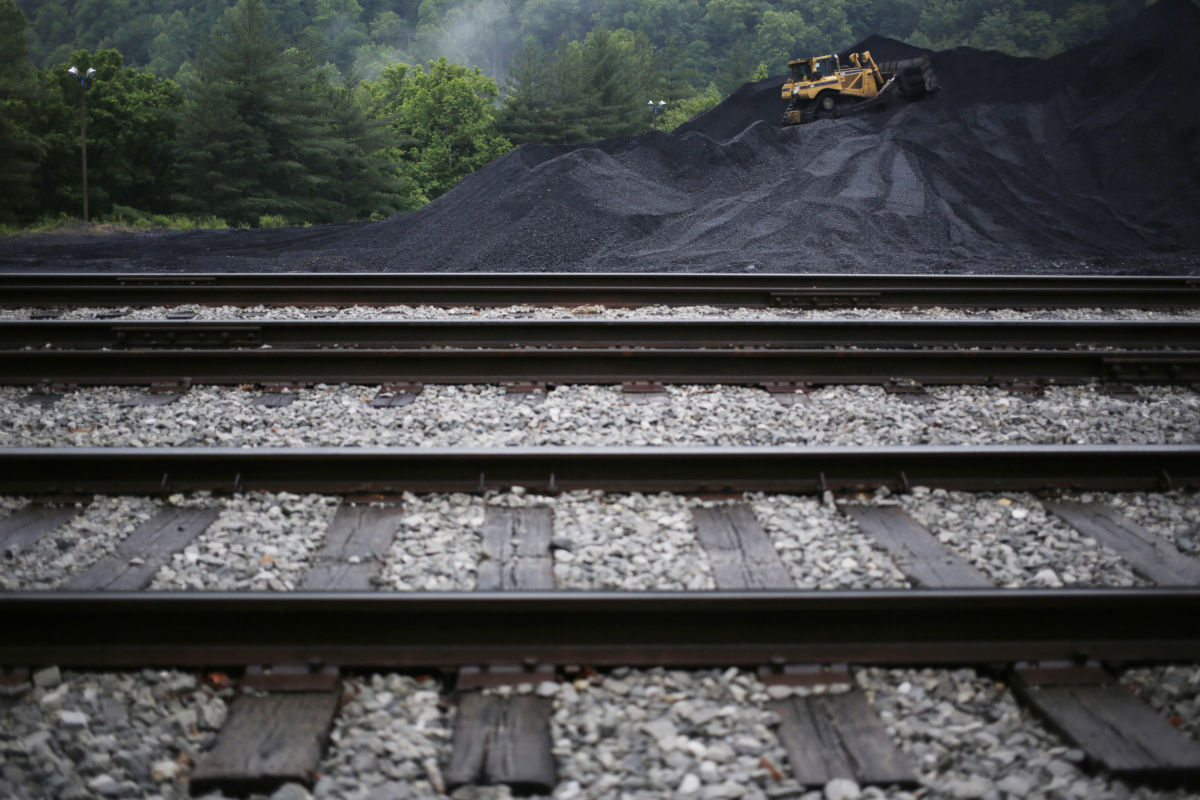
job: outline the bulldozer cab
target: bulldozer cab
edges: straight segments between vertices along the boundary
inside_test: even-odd
[[[838,71],[840,67],[837,56],[824,56],[822,57],[813,59],[814,63],[813,79],[816,80],[833,75]]]
[[[792,82],[811,82],[832,75],[838,71],[839,65],[837,56],[830,55],[789,62]]]

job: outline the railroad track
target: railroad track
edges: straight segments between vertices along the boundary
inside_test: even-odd
[[[403,515],[402,491],[505,491],[518,482],[539,492],[584,489],[737,493],[749,489],[841,494],[911,486],[977,490],[1194,488],[1200,484],[1200,447],[1114,446],[1011,448],[645,449],[377,450],[37,449],[0,451],[6,491],[33,495],[287,491],[337,492],[376,504],[343,503],[301,592],[134,592],[216,517],[202,507],[171,506],[130,534],[127,548],[75,575],[61,591],[0,593],[0,610],[9,622],[0,649],[8,684],[27,680],[42,665],[96,669],[161,667],[239,672],[244,689],[210,751],[192,770],[193,790],[269,791],[284,781],[310,781],[341,696],[341,678],[357,671],[401,670],[440,674],[459,705],[452,752],[438,775],[448,783],[505,782],[516,792],[548,792],[556,785],[549,694],[526,694],[515,687],[573,681],[595,669],[739,667],[771,687],[831,685],[848,689],[830,701],[783,693],[771,700],[798,792],[839,777],[886,785],[915,785],[916,774],[854,682],[853,671],[870,666],[971,665],[1013,685],[1025,702],[1113,777],[1189,786],[1200,780],[1200,751],[1115,683],[1107,665],[1200,660],[1200,630],[1192,623],[1200,609],[1200,564],[1179,555],[1172,560],[1151,535],[1095,504],[1046,502],[1078,529],[1120,552],[1152,585],[1118,589],[1000,590],[896,506],[850,504],[842,509],[892,553],[917,589],[808,591],[796,589],[746,505],[722,502],[692,511],[721,592],[554,592],[549,556],[554,522],[542,507],[488,507],[478,592],[363,592]],[[24,535],[54,512],[32,506],[24,519],[0,528],[0,539]],[[1112,730],[1096,736],[1094,719],[1106,719]]]
[[[634,306],[649,305],[705,305],[721,307],[880,308],[945,307],[968,308],[1194,308],[1200,305],[1200,279],[1189,277],[1018,276],[669,274],[637,273],[448,273],[120,274],[48,273],[5,273],[3,305],[57,308],[84,306],[156,306],[177,304],[335,306],[433,305],[504,306],[517,304]]]
[[[623,382],[761,384],[792,390],[798,385],[914,382],[922,384],[1173,383],[1200,383],[1200,323],[1171,321],[768,321],[746,322],[680,321],[379,321],[137,322],[32,320],[0,322],[0,383],[20,385],[319,383],[619,383]]]
[[[886,786],[917,786],[917,773],[858,684],[863,671],[878,667],[969,667],[1012,686],[1023,702],[1108,776],[1158,784],[1200,786],[1200,750],[1113,681],[1130,664],[1200,661],[1198,562],[1099,501],[1062,499],[1082,492],[1195,490],[1200,484],[1200,447],[1190,445],[1111,446],[795,448],[13,448],[0,450],[0,491],[34,500],[0,521],[0,544],[16,555],[44,542],[74,513],[58,504],[117,496],[155,497],[152,519],[120,524],[130,532],[114,551],[67,577],[56,592],[0,592],[6,630],[0,645],[0,684],[53,688],[44,668],[224,670],[245,688],[207,754],[190,769],[192,791],[272,791],[287,780],[311,784],[342,697],[342,679],[381,669],[435,675],[458,708],[451,747],[442,765],[422,763],[433,792],[467,783],[505,783],[516,793],[550,793],[558,783],[551,737],[554,687],[599,681],[595,670],[737,668],[768,687],[847,687],[838,695],[772,694],[768,704],[789,760],[782,798],[843,778]],[[0,383],[57,389],[72,385],[133,384],[174,391],[204,383],[292,387],[321,382],[379,384],[384,395],[414,395],[423,383],[620,383],[644,389],[667,383],[741,383],[787,392],[822,384],[988,384],[1033,391],[1052,384],[1200,383],[1200,324],[1174,321],[1116,322],[689,322],[495,321],[449,322],[57,320],[0,322]],[[7,275],[5,305],[45,308],[173,305],[695,305],[780,307],[1193,308],[1200,305],[1197,279],[832,276],[490,275],[55,276]],[[545,503],[486,508],[475,592],[366,592],[379,574],[411,493],[553,498],[581,490],[699,495],[713,501],[689,507],[718,591],[606,592],[555,589],[553,511]],[[1033,493],[1078,535],[1116,552],[1143,583],[1130,588],[1003,589],[899,507],[870,501],[869,496],[914,489]],[[159,569],[209,530],[218,498],[283,492],[340,495],[336,515],[296,592],[145,591]],[[914,589],[799,590],[743,493],[816,494],[874,540]]]

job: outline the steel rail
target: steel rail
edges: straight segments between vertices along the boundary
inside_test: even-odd
[[[0,349],[197,349],[270,347],[275,348],[515,348],[519,347],[584,348],[857,348],[1058,348],[1200,349],[1200,321],[1149,321],[861,320],[772,320],[738,321],[696,319],[636,321],[548,320],[316,320],[184,321],[40,320],[0,321]]]
[[[0,594],[0,613],[6,621],[0,644],[0,664],[14,666],[52,663],[71,667],[211,666],[257,664],[332,664],[350,668],[427,668],[491,665],[694,666],[744,664],[828,663],[923,664],[1095,658],[1120,661],[1200,659],[1200,588],[1156,589],[1005,590],[935,590],[653,593],[540,592],[404,594],[234,593],[155,592],[134,594],[25,592]]]
[[[1060,489],[1155,490],[1200,486],[1200,445],[1040,445],[1034,446],[796,447],[763,448],[751,447],[312,448],[0,448],[0,492],[25,495],[152,494],[205,490],[217,492],[276,491],[370,494],[410,492],[480,492],[520,486],[544,493],[588,489],[698,493],[761,491],[800,493],[872,491],[881,486],[900,491],[918,485],[950,489],[999,491]]]
[[[933,306],[981,308],[1194,308],[1200,305],[1200,277],[1003,276],[786,274],[556,273],[459,273],[103,274],[38,272],[3,274],[3,305],[51,307],[96,306],[151,306],[176,304],[243,305],[455,305],[490,306],[518,304],[636,306],[652,304],[733,307],[895,307]]]
[[[0,385],[150,385],[161,383],[229,385],[342,383],[368,385],[409,382],[455,384],[502,383],[591,384],[625,383],[770,385],[883,384],[912,381],[922,384],[1080,384],[1094,381],[1157,384],[1200,382],[1200,351],[909,349],[750,349],[532,348],[312,349],[220,349],[34,350],[0,351]]]

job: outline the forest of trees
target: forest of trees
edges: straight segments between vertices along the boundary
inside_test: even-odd
[[[86,98],[89,205],[92,217],[138,224],[175,216],[209,223],[255,226],[373,218],[418,207],[451,188],[460,178],[522,142],[575,142],[650,130],[648,99],[668,101],[658,125],[668,130],[753,78],[779,73],[791,57],[839,50],[873,32],[935,49],[964,45],[1043,57],[1103,35],[1142,10],[1146,0],[664,0],[152,0],[0,0],[0,223],[11,226],[80,213],[82,198],[79,132],[79,93]],[[84,86],[66,70],[97,70]]]

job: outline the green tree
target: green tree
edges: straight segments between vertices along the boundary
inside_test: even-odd
[[[32,176],[42,156],[43,146],[34,131],[34,107],[37,89],[36,74],[28,57],[26,38],[26,18],[12,0],[0,0],[0,221],[9,223],[34,214],[37,206],[37,196]]]
[[[347,87],[328,87],[328,100],[334,123],[345,141],[335,153],[335,179],[332,187],[337,201],[355,218],[369,218],[417,208],[424,202],[415,184],[391,155],[392,138],[386,121],[371,116],[370,109],[362,104],[360,94]]]
[[[388,76],[398,103],[399,116],[393,124],[400,144],[396,154],[423,196],[432,199],[449,190],[465,175],[478,169],[511,148],[510,142],[496,132],[494,105],[498,90],[496,83],[478,68],[470,68],[440,59],[429,63],[427,71],[418,67],[410,72],[397,69]]]
[[[805,4],[809,19],[814,27],[821,33],[813,54],[835,52],[853,42],[851,30],[847,16],[845,0],[814,0],[814,2]]]
[[[651,120],[646,105],[648,101],[661,99],[661,78],[657,73],[653,48],[646,35],[622,29],[612,31],[597,29],[589,33],[579,50],[581,84],[577,91],[581,98],[584,115],[592,119],[589,131],[593,138],[630,134],[645,130]]]
[[[271,7],[285,44],[295,45],[301,36],[320,39],[319,46],[304,44],[335,64],[340,73],[375,76],[390,62],[425,63],[436,58],[479,67],[498,80],[506,79],[527,38],[556,53],[561,39],[583,43],[593,31],[626,29],[644,34],[653,47],[676,54],[679,69],[659,63],[660,74],[688,72],[688,87],[669,96],[681,97],[714,81],[724,90],[732,89],[763,60],[770,67],[784,50],[790,55],[835,52],[872,32],[940,49],[969,43],[1017,54],[1044,55],[1104,35],[1113,24],[1126,22],[1146,7],[1146,0],[809,0],[272,0]],[[29,18],[28,46],[36,67],[63,62],[78,48],[120,50],[129,65],[149,65],[158,74],[171,77],[196,57],[198,44],[236,0],[15,0]]]
[[[786,70],[786,65],[789,60],[817,55],[825,49],[822,32],[806,20],[799,11],[779,11],[772,9],[764,12],[761,22],[758,27],[755,53],[760,60],[768,66],[770,74],[783,74]]]
[[[858,40],[870,34],[876,34],[906,40],[910,38],[918,24],[924,0],[876,0],[870,3],[853,3],[846,7],[847,20],[850,26],[852,39]]]
[[[650,128],[651,118],[646,101],[662,99],[668,85],[658,67],[655,49],[644,34],[621,30],[595,29],[581,43],[561,40],[556,51],[548,52],[531,42],[515,62],[500,119],[501,128],[515,142],[532,141],[575,142],[640,132]]]
[[[710,84],[705,91],[669,106],[661,119],[660,127],[664,130],[673,130],[696,115],[713,107],[720,103],[724,98],[714,83]]]
[[[313,37],[313,46],[322,48],[337,67],[344,72],[349,71],[354,59],[356,51],[370,41],[367,26],[362,20],[362,9],[357,0],[317,0],[312,23],[307,30]]]
[[[182,98],[176,83],[123,65],[122,54],[110,49],[92,53],[80,50],[72,54],[69,60],[41,72],[39,131],[47,153],[36,171],[44,212],[78,214],[81,208],[81,169],[79,145],[79,80],[66,72],[70,65],[83,72],[90,68],[97,70],[86,86],[89,214],[98,217],[109,212],[115,204],[158,213],[171,211],[176,168],[173,145],[177,129],[176,114]]]
[[[153,28],[153,37],[149,49],[150,60],[149,65],[150,70],[160,75],[174,76],[185,61],[191,57],[191,43],[193,32],[190,23],[182,11],[176,10],[169,15],[156,17]]]
[[[526,0],[517,15],[522,30],[525,36],[532,36],[542,47],[549,47],[562,37],[573,40],[584,36],[587,30],[586,17],[581,8],[580,0]]]
[[[444,57],[449,61],[467,65],[478,65],[494,78],[507,72],[509,57],[520,42],[519,23],[504,0],[460,0],[457,4],[445,13],[436,31],[426,31],[423,40],[425,46],[421,51],[422,61]]]
[[[709,34],[709,39],[715,44],[730,44],[753,34],[762,14],[771,6],[763,0],[710,0],[706,5],[705,20]]]
[[[998,50],[1020,56],[1047,56],[1060,49],[1055,28],[1048,14],[1041,11],[1027,11],[1017,7],[990,11],[984,14],[972,31],[969,42],[972,46],[982,49]]]
[[[937,47],[951,46],[964,43],[987,9],[974,0],[927,0],[920,14],[917,30],[931,44]],[[995,3],[995,8],[1002,6],[1006,0]]]
[[[371,127],[372,136],[370,152],[384,160],[389,174],[394,175],[398,188],[395,204],[398,211],[413,210],[428,202],[428,197],[421,191],[421,187],[410,176],[406,157],[410,150],[419,146],[419,142],[406,133],[402,122],[404,102],[410,88],[408,64],[393,63],[385,66],[377,79],[360,83],[356,91],[356,104],[363,112]]]
[[[383,196],[399,197],[401,189],[372,167],[342,129],[330,101],[331,91],[312,57],[294,48],[286,49],[261,0],[242,0],[227,13],[198,60],[195,76],[186,85],[187,100],[180,139],[182,206],[195,213],[215,214],[236,223],[251,224],[263,216],[280,216],[292,223],[333,221],[364,214],[362,203],[347,198],[344,183],[355,179],[381,184],[379,190],[364,193],[380,203]],[[390,204],[376,210],[382,213],[393,210]]]
[[[498,128],[514,143],[579,141],[586,136],[587,129],[580,118],[578,109],[572,105],[571,85],[577,78],[568,79],[565,60],[559,57],[559,53],[544,48],[531,37],[514,61],[510,69],[505,98],[497,119]]]

